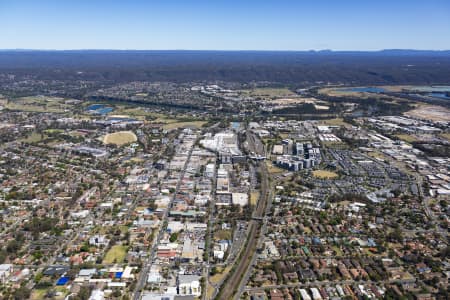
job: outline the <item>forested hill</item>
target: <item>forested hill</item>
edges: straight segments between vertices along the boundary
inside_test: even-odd
[[[298,83],[312,84],[319,82],[354,84],[448,84],[450,77],[450,51],[385,50],[374,52],[361,52],[347,51],[343,52],[325,51],[290,52],[268,51],[137,51],[99,50],[48,51],[21,50],[2,50],[0,54],[0,74],[35,75],[40,79],[48,79],[69,80],[73,79],[127,81],[139,80],[184,82],[193,81],[211,81],[215,80],[239,82],[263,81],[300,84]]]

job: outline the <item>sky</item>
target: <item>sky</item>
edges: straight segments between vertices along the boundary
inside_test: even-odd
[[[349,50],[411,49],[450,50],[450,0],[298,0],[203,0],[166,0],[156,1],[121,0],[0,0],[0,49],[53,49],[57,50],[80,49],[194,50]]]

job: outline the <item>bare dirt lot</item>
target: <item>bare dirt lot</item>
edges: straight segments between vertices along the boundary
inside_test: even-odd
[[[429,120],[439,122],[450,122],[450,110],[442,106],[432,105],[421,105],[416,108],[412,110],[405,113],[403,113],[407,116],[415,118]]]

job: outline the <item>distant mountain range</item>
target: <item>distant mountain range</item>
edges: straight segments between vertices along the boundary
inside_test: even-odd
[[[333,51],[329,50],[313,51],[231,51],[163,50],[70,50],[62,51],[40,50],[17,50],[0,50],[0,72],[19,74],[31,74],[40,79],[50,79],[71,80],[75,79],[121,81],[133,81],[137,80],[187,82],[192,81],[210,81],[215,80],[239,82],[262,81],[296,84],[308,84],[320,81],[335,83],[362,84],[431,84],[449,83],[450,77],[450,51],[388,49],[379,51]]]

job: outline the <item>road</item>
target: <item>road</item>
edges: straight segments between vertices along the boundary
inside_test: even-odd
[[[166,228],[169,215],[169,212],[178,193],[186,170],[192,154],[192,152],[195,146],[195,142],[190,149],[188,153],[186,161],[178,179],[177,185],[170,202],[161,220],[161,221],[157,238],[153,240],[151,249],[150,254],[145,262],[141,271],[136,285],[133,300],[140,300],[142,290],[145,285],[149,272],[156,255],[157,247],[161,240],[164,234]]]
[[[209,213],[208,226],[208,230],[206,238],[206,242],[207,248],[204,249],[207,251],[207,256],[206,265],[204,271],[205,281],[205,285],[204,290],[202,294],[202,300],[206,300],[209,282],[209,278],[210,258],[212,243],[213,231],[215,219],[215,207],[216,187],[217,171],[217,167],[215,167],[214,172],[212,183],[211,196],[211,200],[209,204]]]

